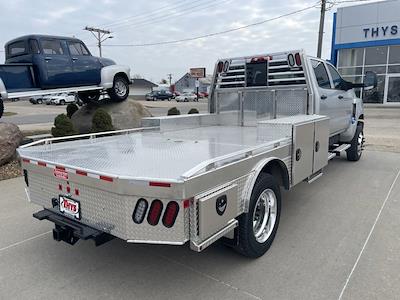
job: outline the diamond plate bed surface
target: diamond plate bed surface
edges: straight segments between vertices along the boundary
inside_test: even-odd
[[[115,136],[58,143],[47,145],[35,146],[18,150],[21,156],[51,163],[56,163],[72,168],[90,170],[99,173],[136,178],[168,179],[179,180],[182,174],[204,161],[265,144],[266,140],[260,141],[257,137],[257,127],[223,126],[210,126],[191,129],[187,129],[165,132],[146,132]]]

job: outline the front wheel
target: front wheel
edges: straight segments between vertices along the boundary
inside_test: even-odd
[[[108,90],[108,93],[111,99],[112,100],[116,102],[121,102],[125,100],[126,100],[129,95],[129,83],[127,79],[122,76],[116,76],[114,79],[114,83],[112,88]]]
[[[61,100],[60,103],[61,105],[65,105],[65,100]]]
[[[242,214],[239,218],[239,226],[238,231],[239,243],[235,250],[241,254],[248,257],[255,258],[262,256],[271,246],[276,234],[279,224],[281,208],[281,199],[280,188],[277,182],[273,176],[266,173],[262,173],[257,180],[253,189],[250,200],[248,213]]]
[[[365,139],[364,136],[363,129],[363,125],[358,123],[357,128],[355,134],[350,144],[350,148],[346,151],[347,156],[347,160],[352,161],[358,161],[361,157]]]

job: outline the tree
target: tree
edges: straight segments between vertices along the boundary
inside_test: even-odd
[[[160,84],[166,84],[169,82],[165,79],[161,79]]]
[[[168,114],[166,115],[180,115],[180,111],[175,107],[173,107],[168,110]]]

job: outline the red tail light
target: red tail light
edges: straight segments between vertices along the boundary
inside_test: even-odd
[[[154,226],[158,224],[163,208],[163,205],[161,201],[159,200],[154,200],[151,204],[150,210],[148,216],[147,215],[147,220],[149,224]]]
[[[296,65],[299,66],[301,66],[302,62],[301,64],[301,58],[299,53],[296,53],[295,56]]]
[[[167,204],[167,205],[162,221],[165,227],[170,228],[174,225],[176,219],[179,211],[179,206],[177,202],[173,201],[172,201]]]
[[[137,201],[132,217],[132,218],[135,223],[140,224],[142,223],[146,214],[148,207],[148,202],[144,199],[142,198]]]

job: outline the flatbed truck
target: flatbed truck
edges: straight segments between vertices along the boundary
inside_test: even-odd
[[[361,100],[355,96],[354,87],[374,88],[377,76],[368,72],[362,85],[344,81],[330,63],[307,55],[301,50],[275,53],[223,59],[217,61],[212,81],[209,103],[210,113],[193,115],[143,118],[142,128],[42,140],[18,148],[27,187],[26,191],[28,200],[44,208],[33,215],[40,220],[48,220],[56,224],[52,234],[55,240],[74,244],[80,239],[94,239],[96,246],[116,237],[130,243],[183,245],[188,243],[193,250],[202,251],[216,241],[222,239],[241,254],[253,258],[262,256],[270,247],[277,232],[281,213],[281,189],[287,190],[304,181],[311,183],[320,177],[329,160],[345,152],[349,161],[360,160],[364,144],[363,127],[364,114]]]

